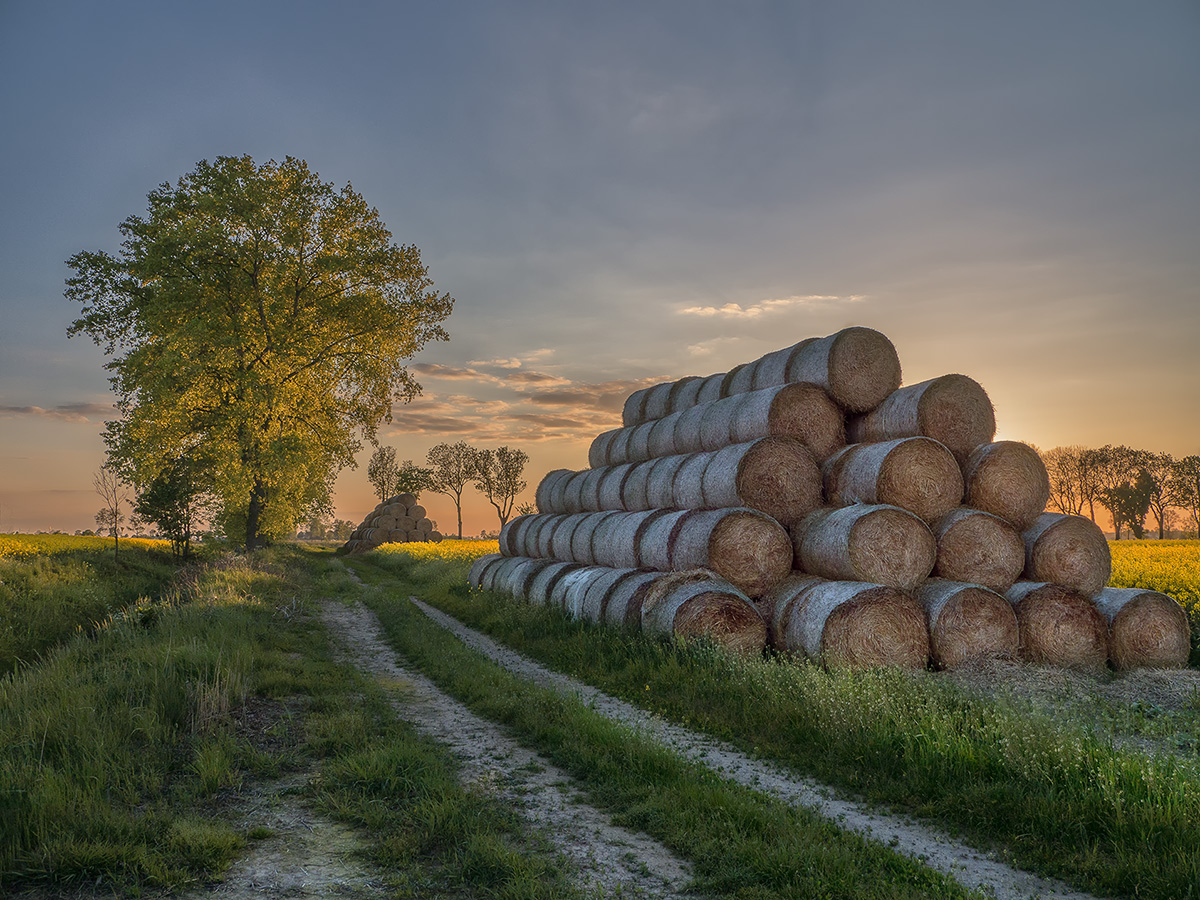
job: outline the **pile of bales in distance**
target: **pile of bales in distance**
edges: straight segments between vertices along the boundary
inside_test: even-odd
[[[401,493],[382,502],[366,517],[339,551],[348,554],[367,552],[387,543],[426,542],[441,542],[444,536],[434,529],[432,521],[426,516],[426,509],[418,503],[418,497],[411,493]]]
[[[978,658],[999,657],[1084,669],[1184,666],[1190,649],[1187,618],[1176,600],[1157,592],[1106,588],[1112,565],[1105,536],[1089,519],[1047,512],[1048,474],[1035,449],[1017,442],[995,440],[994,408],[981,385],[956,373],[901,388],[899,355],[886,335],[856,326],[788,347],[726,372],[658,384],[628,396],[621,426],[596,436],[589,450],[589,469],[548,472],[537,488],[538,513],[517,517],[502,528],[499,553],[480,558],[471,569],[469,584],[562,609],[575,618],[685,638],[702,636],[741,654],[773,650],[833,666],[953,667]]]

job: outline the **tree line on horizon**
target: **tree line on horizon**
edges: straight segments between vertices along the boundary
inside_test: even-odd
[[[1179,512],[1193,535],[1200,534],[1200,456],[1194,455],[1178,459],[1169,454],[1137,449],[1122,445],[1094,448],[1072,445],[1039,452],[1048,471],[1051,492],[1050,506],[1059,512],[1089,517],[1094,524],[1098,506],[1107,511],[1113,523],[1114,536],[1118,541],[1126,529],[1137,539],[1146,537],[1146,518],[1152,515],[1160,540],[1172,529]]]

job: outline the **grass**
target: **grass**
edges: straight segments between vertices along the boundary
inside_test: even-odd
[[[0,536],[0,675],[37,659],[50,648],[79,631],[94,631],[112,615],[144,598],[155,598],[169,589],[177,574],[166,542],[142,540],[123,540],[120,562],[114,560],[110,539],[62,535]]]
[[[226,555],[197,568],[171,603],[143,604],[87,634],[78,633],[47,651],[39,661],[0,677],[0,895],[39,885],[57,891],[84,887],[129,897],[150,890],[174,890],[215,879],[251,841],[269,836],[262,823],[235,825],[242,798],[259,781],[314,767],[319,770],[308,799],[340,818],[370,828],[369,853],[389,874],[399,895],[469,893],[518,898],[570,897],[560,863],[520,829],[507,811],[458,787],[454,759],[398,721],[380,690],[334,656],[314,611],[313,596],[347,589],[345,574],[285,547],[248,559]]]
[[[966,696],[947,684],[894,672],[828,673],[809,665],[736,660],[715,652],[646,640],[565,620],[562,616],[465,589],[465,562],[448,563],[396,553],[366,557],[380,575],[394,580],[396,595],[412,593],[541,661],[624,698],[875,801],[912,812],[984,847],[995,847],[1021,867],[1062,878],[1082,888],[1111,894],[1174,900],[1200,896],[1200,861],[1194,851],[1196,823],[1200,822],[1200,780],[1195,763],[1121,750],[1083,725],[1056,721],[1001,702]]]

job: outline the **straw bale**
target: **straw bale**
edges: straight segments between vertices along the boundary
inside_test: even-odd
[[[851,581],[823,581],[807,589],[792,609],[784,629],[784,643],[788,652],[819,661],[829,668],[865,668],[889,666],[912,670],[925,668],[929,657],[929,635],[924,611],[913,597],[894,588]]]
[[[698,442],[698,450],[709,451],[718,450],[732,443],[732,422],[737,403],[736,398],[724,398],[708,405],[702,412],[697,424],[698,429],[694,435],[683,435],[681,439],[690,439],[689,443],[694,445]]]
[[[726,372],[721,384],[720,394],[722,398],[731,396],[733,392],[732,387],[739,374],[748,364],[740,364]]]
[[[754,389],[755,374],[761,361],[756,360],[752,362],[739,367],[732,373],[724,388],[726,396],[731,396],[746,393]]]
[[[407,507],[406,512],[407,517],[417,520],[427,517],[427,509],[423,506],[418,504],[414,504]]]
[[[979,658],[999,658],[1016,659],[1019,647],[1019,627],[1013,607],[1003,595],[983,586],[940,579],[930,579],[917,591],[917,598],[925,609],[929,625],[932,662],[939,668],[950,669]]]
[[[683,640],[705,639],[732,653],[747,656],[761,655],[766,639],[765,626],[755,607],[743,593],[724,580],[710,576],[702,581],[676,585],[654,607],[643,606],[642,625],[644,631],[662,635],[671,635]]]
[[[878,331],[860,327],[851,327],[826,337],[802,342],[794,347],[784,376],[788,382],[807,382],[819,385],[843,408],[850,412],[865,412],[877,406],[899,386],[901,379],[900,363],[892,342]]]
[[[808,589],[824,580],[818,577],[798,572],[792,574],[776,584],[759,599],[756,604],[766,626],[768,646],[779,652],[786,652],[784,637],[785,627],[793,606],[801,600]]]
[[[679,452],[675,449],[674,434],[675,423],[678,419],[678,414],[671,414],[652,423],[648,432],[647,441],[647,458],[655,458],[673,455]]]
[[[951,452],[937,441],[923,436],[868,444],[852,444],[830,457],[823,466],[823,472],[826,496],[831,505],[842,506],[858,503],[894,505],[913,512],[929,523],[936,522],[961,503],[963,495],[962,474]]]
[[[552,558],[552,540],[554,535],[559,527],[573,527],[578,521],[577,515],[563,514],[550,514],[539,517],[538,522],[523,532],[524,540],[524,555],[548,558]],[[568,521],[572,524],[564,526]]]
[[[666,514],[666,510],[647,510],[625,513],[606,520],[600,534],[600,540],[593,540],[593,552],[597,563],[617,568],[635,567],[639,565],[637,554],[638,538],[649,522]]]
[[[553,562],[552,560],[529,558],[516,558],[504,573],[497,576],[497,586],[515,598],[523,600],[527,597],[530,584],[537,573]]]
[[[628,438],[624,447],[624,460],[631,462],[645,461],[652,458],[649,447],[650,436],[656,424],[656,420],[639,424],[630,429]]]
[[[598,509],[626,509],[623,491],[625,482],[635,465],[631,463],[625,463],[605,468],[601,477],[597,493]]]
[[[482,571],[481,578],[481,587],[486,590],[501,591],[503,582],[502,578],[509,570],[511,566],[522,559],[521,557],[504,557]]]
[[[581,500],[585,480],[590,470],[580,470],[573,473],[565,479],[563,490],[563,505],[561,511],[569,514],[587,511]]]
[[[531,605],[544,606],[549,604],[551,594],[557,582],[568,573],[582,567],[578,563],[565,561],[552,561],[549,565],[538,572],[531,581],[527,592],[526,599]]]
[[[696,401],[697,405],[713,402],[721,398],[721,387],[724,381],[725,373],[716,373],[702,379],[701,384],[697,390]]]
[[[805,345],[812,342],[816,338],[808,338],[794,345],[771,352],[761,357],[755,370],[752,390],[758,390],[782,385],[788,383],[788,366],[793,356]]]
[[[497,553],[478,557],[473,563],[468,573],[467,582],[470,587],[477,590],[481,587],[482,575],[487,568],[502,558],[501,554]]]
[[[428,536],[428,540],[435,543],[441,543],[444,539],[444,535],[440,532],[436,530],[430,532]]]
[[[570,558],[587,565],[596,565],[593,547],[593,536],[600,523],[606,518],[618,514],[613,512],[594,512],[583,515],[578,526],[572,534],[570,544]]]
[[[629,575],[615,584],[610,591],[604,612],[604,620],[606,624],[631,630],[640,630],[642,600],[645,593],[654,581],[661,577],[661,573],[643,569],[633,569]]]
[[[405,542],[409,540],[409,532],[405,529],[394,529],[388,532],[388,542]]]
[[[676,571],[702,567],[708,567],[752,598],[759,597],[791,572],[793,552],[789,535],[778,522],[761,512],[744,508],[729,508],[716,510],[693,510],[685,513],[670,544],[669,568]]]
[[[679,469],[690,457],[686,456],[664,457],[654,461],[647,479],[646,500],[649,508],[674,507],[674,482]]]
[[[393,516],[387,515],[379,515],[372,525],[377,529],[383,531],[389,531],[394,529],[398,526],[396,520]]]
[[[1021,658],[1031,662],[1091,671],[1104,671],[1108,656],[1108,624],[1091,601],[1081,593],[1061,585],[1044,582],[1020,581],[1005,593],[1015,610],[1019,628]]]
[[[603,508],[599,501],[599,491],[602,478],[605,473],[605,469],[591,469],[586,471],[580,487],[579,500],[582,511],[597,511]]]
[[[590,582],[591,572],[595,567],[584,565],[567,573],[554,584],[548,596],[548,605],[561,610],[573,618],[578,618],[577,612],[582,600],[583,593]]]
[[[693,511],[681,510],[672,510],[648,520],[636,535],[635,564],[639,567],[645,567],[665,572],[671,570],[671,555],[676,536],[684,521]],[[698,562],[695,566],[683,566],[680,568],[693,568],[702,565]]]
[[[1025,578],[1030,581],[1055,583],[1079,592],[1089,598],[1095,596],[1107,583],[1111,575],[1111,557],[1107,541],[1100,528],[1086,518],[1054,513],[1043,513],[1023,535],[1025,546]]]
[[[432,532],[433,528],[433,523],[431,519],[427,518],[421,518],[416,522],[415,529],[418,533],[425,534]]]
[[[599,574],[592,579],[584,595],[580,612],[580,618],[595,623],[602,623],[605,619],[605,610],[614,586],[638,570],[630,568],[617,568],[605,567]]]
[[[1037,451],[1023,443],[1011,441],[998,441],[978,446],[972,451],[963,467],[964,474],[966,505],[998,516],[1009,522],[1019,531],[1028,528],[1045,509],[1051,495],[1047,470]]]
[[[666,573],[655,579],[653,583],[649,585],[643,596],[641,610],[643,630],[646,630],[646,619],[666,596],[677,587],[698,582],[711,581],[718,578],[714,571],[702,567],[682,571]]]
[[[695,376],[687,376],[674,382],[669,394],[664,415],[666,416],[695,405],[697,395],[704,382],[703,378]]]
[[[937,523],[933,531],[937,541],[937,561],[933,571],[936,576],[954,582],[978,584],[1002,594],[1020,577],[1025,565],[1024,543],[1018,531],[1004,519],[990,513],[967,507],[957,507]]]
[[[416,520],[406,514],[405,516],[396,518],[396,528],[405,531],[411,531],[415,530]]]
[[[781,437],[765,437],[754,441],[730,446],[711,454],[700,454],[704,459],[699,503],[694,502],[693,492],[680,496],[680,484],[688,484],[689,467],[682,468],[675,481],[678,506],[715,508],[740,506],[760,510],[788,527],[822,504],[822,473],[811,453],[796,439]]]
[[[799,440],[821,462],[845,444],[844,414],[820,386],[799,382],[770,387],[731,398],[730,442],[735,444],[770,436],[790,437]]]
[[[933,569],[937,554],[936,540],[925,522],[912,513],[895,506],[857,504],[849,507],[818,510],[807,517],[793,532],[793,544],[798,568],[807,573],[831,580],[867,582],[911,591],[924,581]]]
[[[644,388],[633,392],[627,397],[623,407],[622,415],[623,425],[629,427],[645,421],[644,413],[646,400],[651,388]]]
[[[853,442],[880,442],[906,437],[923,436],[933,438],[947,447],[962,464],[977,446],[993,441],[996,427],[993,407],[984,389],[974,379],[958,374],[949,374],[898,389],[870,412],[850,420],[847,425],[847,438]]]
[[[677,381],[658,383],[648,389],[642,411],[642,421],[650,421],[663,417],[670,412],[670,398],[678,383]]]
[[[649,501],[649,480],[654,463],[648,463],[633,464],[629,473],[626,477],[622,486],[621,496],[622,500],[621,504],[622,508],[632,511],[647,510],[654,508]]]
[[[566,517],[555,525],[548,533],[548,542],[543,546],[547,552],[541,555],[560,560],[574,560],[573,547],[573,540],[575,532],[585,520],[583,514],[574,514]],[[586,560],[576,560],[582,562]]]
[[[411,492],[403,492],[396,495],[391,501],[406,508],[413,505],[415,505],[418,501],[417,495]]]
[[[616,437],[621,433],[623,429],[618,428],[603,432],[596,436],[590,444],[588,458],[590,467],[597,468],[613,464],[616,460],[610,458],[610,447]]]
[[[1190,653],[1190,628],[1186,613],[1175,599],[1163,593],[1135,588],[1119,588],[1107,587],[1095,596],[1093,603],[1109,624],[1109,658],[1116,669],[1152,668],[1161,669],[1186,668]]]
[[[535,492],[535,503],[540,513],[549,513],[561,511],[561,495],[556,494],[560,483],[572,474],[571,470],[565,469],[557,469],[549,472],[542,478]]]
[[[710,453],[695,453],[683,456],[672,482],[672,489],[668,502],[661,505],[677,508],[699,508],[709,505],[719,505],[707,503],[703,489],[705,472],[713,457]]]

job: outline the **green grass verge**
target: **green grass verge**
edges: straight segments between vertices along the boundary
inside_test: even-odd
[[[187,596],[171,604],[145,605],[89,634],[64,641],[41,660],[0,678],[0,895],[33,888],[68,890],[83,886],[121,895],[137,895],[149,889],[176,889],[217,877],[250,842],[270,835],[261,825],[235,826],[242,797],[257,781],[302,768],[320,768],[311,799],[339,818],[373,828],[369,853],[390,873],[401,896],[415,884],[432,893],[472,892],[516,898],[569,897],[559,863],[532,843],[505,810],[458,787],[454,760],[398,722],[379,689],[334,658],[313,607],[314,590],[329,593],[348,588],[344,570],[282,547],[252,559],[222,558],[196,569]]]
[[[560,695],[512,676],[434,624],[406,601],[408,586],[425,593],[423,582],[405,582],[398,592],[389,576],[359,561],[350,563],[386,590],[366,590],[364,600],[377,611],[391,644],[439,685],[485,717],[509,725],[526,745],[537,749],[580,782],[592,803],[611,812],[617,823],[652,835],[695,866],[696,891],[705,895],[747,898],[903,898],[966,897],[972,895],[950,880],[910,859],[844,831],[808,812],[720,778],[705,766],[687,761],[653,741],[596,713],[576,698]]]
[[[829,673],[810,665],[737,660],[704,647],[681,647],[569,621],[558,614],[465,589],[465,565],[397,556],[369,556],[353,563],[399,597],[413,593],[519,651],[614,694],[874,801],[917,814],[982,847],[996,847],[1015,864],[1101,893],[1168,900],[1200,896],[1200,856],[1195,850],[1200,811],[1200,775],[1185,762],[1122,751],[1083,727],[1054,721],[1001,702],[966,696],[948,684],[895,672]]]

